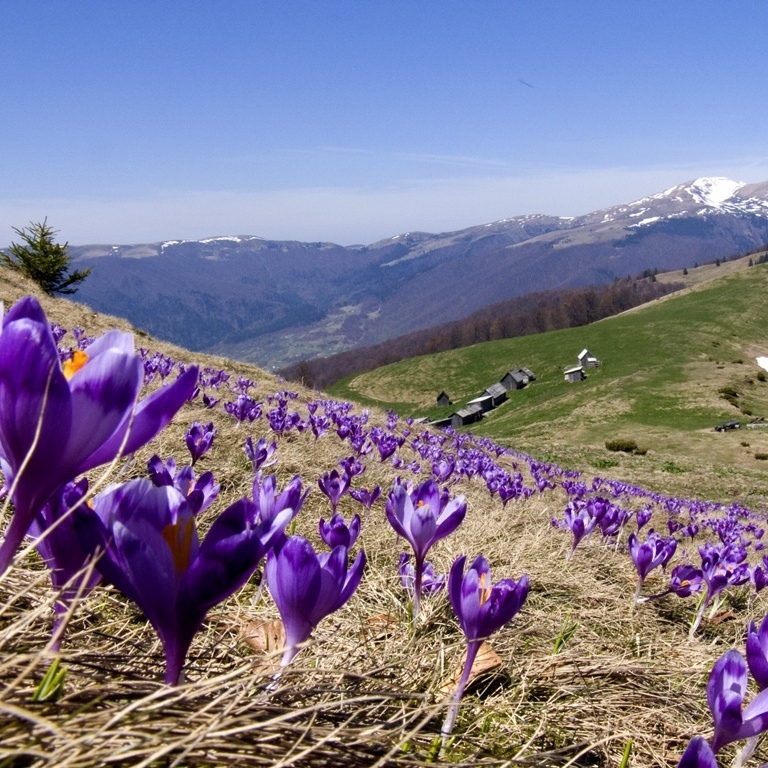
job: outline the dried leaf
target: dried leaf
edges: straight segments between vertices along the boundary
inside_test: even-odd
[[[250,647],[255,650],[267,653],[274,653],[285,646],[285,630],[282,621],[278,620],[268,621],[248,622],[240,626],[239,633],[243,641]]]
[[[478,677],[483,674],[502,665],[503,661],[501,657],[495,652],[487,642],[483,641],[481,645],[471,669],[468,681],[468,687]],[[440,689],[442,693],[448,695],[454,691],[460,679],[466,659],[466,650],[464,651],[461,662],[456,668],[450,678],[445,681]]]
[[[380,613],[372,615],[368,619],[368,624],[373,627],[382,627],[388,629],[395,629],[399,627],[400,623],[397,616],[391,613]]]
[[[712,625],[717,625],[725,621],[737,619],[736,614],[731,611],[724,611],[718,613],[710,619],[708,623]]]

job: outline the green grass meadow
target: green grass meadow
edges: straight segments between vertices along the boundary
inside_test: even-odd
[[[538,378],[523,390],[510,392],[508,401],[468,429],[537,456],[554,458],[565,465],[582,465],[585,460],[595,468],[626,466],[680,476],[708,466],[711,495],[733,494],[733,484],[723,486],[720,475],[727,477],[731,468],[746,473],[745,483],[762,484],[767,462],[759,456],[768,452],[768,429],[743,429],[721,434],[712,430],[720,421],[768,416],[768,384],[755,359],[768,353],[768,265],[744,266],[721,276],[711,267],[713,278],[621,315],[586,326],[482,344],[400,362],[344,380],[330,389],[332,394],[370,405],[392,408],[405,416],[445,417],[515,367],[529,367]],[[577,364],[577,356],[585,346],[603,363],[599,368],[586,369],[587,379],[579,383],[566,383],[562,371]],[[606,440],[633,439],[649,457],[618,455],[605,450]],[[435,397],[443,389],[452,397],[452,407],[436,408]],[[734,393],[727,399],[721,390]]]

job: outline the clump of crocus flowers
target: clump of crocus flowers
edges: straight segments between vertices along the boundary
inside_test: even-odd
[[[407,540],[413,549],[414,559],[414,571],[412,597],[413,617],[417,617],[419,613],[423,579],[427,553],[435,543],[455,531],[464,519],[467,509],[464,497],[451,498],[447,492],[441,493],[435,481],[430,479],[411,490],[403,483],[397,481],[389,495],[386,506],[387,518],[397,534]]]

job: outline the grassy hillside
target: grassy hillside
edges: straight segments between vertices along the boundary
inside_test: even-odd
[[[712,432],[715,424],[728,419],[768,416],[768,386],[754,359],[768,353],[768,265],[746,266],[746,260],[688,270],[690,288],[627,313],[583,327],[477,345],[432,356],[410,359],[349,379],[330,389],[334,394],[413,415],[445,416],[515,366],[531,367],[538,379],[524,390],[510,393],[509,401],[470,428],[474,433],[487,435],[517,449],[550,456],[569,466],[587,465],[632,473],[646,481],[653,472],[662,486],[679,489],[689,479],[691,488],[708,491],[719,497],[768,490],[767,464],[760,456],[768,453],[768,430],[741,430],[723,434]],[[602,367],[588,370],[586,380],[575,385],[564,381],[563,370],[577,363],[577,355],[585,346],[602,361]],[[618,438],[633,439],[650,454],[630,458],[606,451],[605,441]],[[446,409],[433,408],[436,396],[443,388],[452,398],[454,406]],[[680,273],[671,273],[665,279],[684,279]],[[709,477],[702,488],[701,466]],[[741,479],[729,482],[736,470]]]
[[[390,417],[380,408],[350,410],[368,436],[357,448],[332,426],[317,438],[310,429],[279,429],[269,416],[286,384],[258,368],[165,345],[135,329],[136,344],[174,359],[229,373],[228,384],[205,392],[221,401],[210,409],[198,397],[187,403],[164,432],[105,478],[90,472],[92,484],[144,477],[151,454],[188,463],[184,437],[191,422],[213,422],[218,434],[211,449],[194,468],[198,474],[211,470],[221,487],[218,499],[197,518],[202,532],[234,501],[253,495],[253,471],[244,451],[245,438],[275,440],[277,463],[263,472],[275,475],[280,489],[298,473],[309,493],[294,526],[319,549],[318,521],[332,512],[317,480],[352,455],[366,468],[352,485],[383,488],[369,514],[346,494],[338,507],[347,520],[357,511],[364,517],[356,548],[365,550],[368,562],[358,590],[339,611],[320,621],[299,656],[276,677],[281,648],[279,613],[259,570],[240,591],[211,609],[188,654],[184,681],[176,688],[162,684],[164,653],[143,612],[111,586],[100,586],[75,604],[60,653],[49,645],[55,595],[40,557],[28,546],[0,580],[0,766],[112,767],[293,766],[297,768],[422,768],[429,764],[483,768],[617,766],[628,751],[631,766],[675,767],[691,736],[713,734],[705,693],[708,671],[727,649],[742,649],[748,620],[760,621],[768,610],[767,589],[759,593],[748,583],[727,587],[691,641],[687,638],[697,599],[668,596],[632,607],[638,576],[627,550],[627,535],[638,528],[633,516],[617,537],[596,531],[567,559],[574,537],[551,521],[563,519],[567,503],[603,495],[628,512],[653,509],[653,527],[666,533],[670,524],[701,524],[699,533],[677,532],[680,546],[668,569],[698,561],[697,544],[719,541],[714,531],[727,519],[743,523],[752,566],[762,562],[757,543],[765,512],[722,507],[656,495],[666,478],[686,482],[693,499],[733,484],[744,498],[748,472],[762,478],[762,465],[752,455],[763,435],[714,435],[707,420],[732,415],[717,393],[718,377],[742,388],[742,397],[759,409],[763,384],[733,334],[746,334],[747,321],[729,316],[724,326],[707,306],[704,283],[678,308],[678,298],[585,330],[472,349],[402,365],[398,371],[379,371],[371,399],[391,392],[414,413],[441,389],[466,398],[512,365],[530,365],[540,378],[481,426],[506,431],[505,442],[540,449],[540,459],[557,454],[582,474],[465,435],[439,435]],[[398,571],[399,554],[410,547],[391,529],[384,502],[397,477],[417,485],[432,476],[438,455],[457,468],[440,482],[452,496],[465,496],[467,515],[455,533],[435,543],[427,556],[442,575],[460,555],[487,557],[495,581],[529,575],[531,587],[525,606],[509,625],[491,635],[480,657],[487,667],[474,678],[460,708],[454,737],[438,759],[439,733],[467,643],[445,593],[426,598],[415,622]],[[94,335],[127,324],[70,301],[39,297],[50,321]],[[766,281],[765,269],[751,267],[746,278],[735,274],[718,287],[733,312],[753,312],[745,294]],[[687,446],[696,436],[742,453],[744,466],[672,451],[675,435]],[[581,385],[564,386],[560,372],[586,344],[606,363]],[[337,407],[326,396],[293,385],[288,408],[304,421]],[[236,398],[238,376],[256,383],[249,390],[263,405],[262,416],[238,423],[223,407]],[[601,447],[602,435],[631,434],[651,449],[647,456],[616,457]],[[35,287],[0,269],[0,297],[7,307]],[[66,672],[65,683],[46,700],[35,700],[54,658]],[[685,374],[691,364],[714,375],[706,384],[706,405],[689,406],[697,390]],[[632,365],[635,337],[654,323],[676,331],[637,341],[650,362]],[[665,591],[670,577],[656,569],[641,587],[644,597]],[[394,456],[383,461],[372,444],[375,434],[399,440]],[[639,386],[624,390],[625,383],[644,378],[664,390],[665,408]],[[608,479],[646,471],[646,487],[625,487]],[[687,347],[676,338],[684,329],[700,352],[678,361]],[[750,766],[767,762],[768,750],[761,744]],[[518,489],[504,504],[499,496],[505,482]],[[724,766],[737,749],[729,744],[720,754]],[[691,332],[697,316],[710,330]],[[1,534],[13,510],[2,508]]]

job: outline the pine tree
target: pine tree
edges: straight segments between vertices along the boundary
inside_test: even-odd
[[[6,252],[0,252],[0,265],[14,269],[35,282],[47,295],[62,294],[74,294],[78,288],[72,287],[83,281],[90,273],[91,269],[69,272],[72,257],[68,251],[68,243],[60,244],[55,242],[54,237],[58,232],[47,224],[47,218],[41,223],[32,223],[26,228],[12,228],[21,239],[23,244],[12,243]]]

